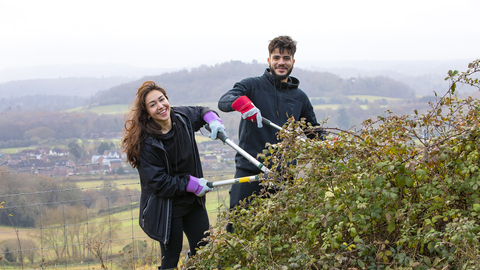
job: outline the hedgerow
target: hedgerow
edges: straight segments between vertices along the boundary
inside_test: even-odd
[[[281,189],[274,194],[253,198],[250,205],[242,205],[231,211],[219,213],[218,224],[212,227],[208,245],[200,250],[186,265],[189,269],[454,269],[480,269],[480,170],[479,166],[480,146],[479,100],[471,97],[460,99],[455,88],[463,83],[479,88],[480,82],[473,76],[480,71],[478,59],[470,63],[466,72],[449,71],[446,80],[450,80],[450,87],[445,95],[438,97],[423,114],[415,110],[411,115],[396,115],[392,112],[375,120],[367,119],[358,129],[342,130],[331,128],[326,130],[338,137],[337,141],[301,139],[303,132],[316,129],[300,121],[290,121],[279,134],[283,141],[275,145],[268,145],[264,162],[276,173],[268,179],[287,179],[287,181],[264,180],[264,185]],[[225,231],[226,222],[234,223],[235,231],[232,235]]]

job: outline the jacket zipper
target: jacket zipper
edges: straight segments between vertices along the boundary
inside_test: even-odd
[[[145,218],[145,214],[147,209],[150,205],[150,202],[154,195],[153,196],[149,196],[151,197],[147,200],[146,206],[143,211],[142,216],[142,224],[144,228],[145,225],[145,221],[144,223]]]

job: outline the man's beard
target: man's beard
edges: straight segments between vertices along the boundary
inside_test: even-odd
[[[281,81],[288,78],[291,73],[293,69],[293,68],[288,69],[287,73],[284,75],[279,75],[276,73],[274,68],[270,65],[269,67],[272,74],[276,80]]]

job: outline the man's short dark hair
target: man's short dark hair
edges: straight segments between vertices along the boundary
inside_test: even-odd
[[[297,42],[293,40],[290,36],[279,36],[270,41],[268,48],[269,51],[269,55],[271,55],[273,51],[277,48],[278,48],[280,53],[282,53],[286,50],[287,52],[293,56],[295,56],[294,55],[296,51],[296,46]]]

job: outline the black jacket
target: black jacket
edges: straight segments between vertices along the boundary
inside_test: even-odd
[[[189,180],[188,174],[176,175],[171,175],[172,168],[173,164],[169,164],[167,153],[164,148],[162,141],[150,136],[143,142],[140,153],[140,162],[137,168],[140,176],[141,187],[140,210],[139,222],[141,227],[149,237],[165,244],[169,241],[172,212],[172,207],[173,199],[182,199],[181,196],[191,196],[193,195],[185,191]],[[192,164],[196,169],[195,177],[202,178],[203,174],[197,146],[194,133],[207,123],[203,119],[204,114],[210,110],[205,107],[172,107],[173,112],[190,137],[195,158],[195,164]],[[205,197],[199,197],[201,204],[205,205]]]
[[[262,76],[246,78],[235,84],[233,89],[230,90],[221,97],[218,103],[218,107],[221,111],[228,112],[233,111],[232,104],[238,97],[246,95],[260,111],[261,115],[279,126],[283,126],[292,115],[296,121],[304,118],[314,126],[319,126],[314,111],[313,107],[308,97],[302,90],[298,88],[299,80],[294,77],[289,77],[288,82],[284,83],[275,80],[268,67]],[[274,144],[279,142],[276,134],[278,130],[264,124],[262,129],[257,127],[257,123],[250,121],[241,120],[239,126],[239,147],[248,152],[251,156],[255,157],[265,149],[265,143],[268,142]],[[262,171],[252,164],[245,158],[241,155],[237,153],[235,159],[237,168],[249,171],[253,174],[257,174]]]

